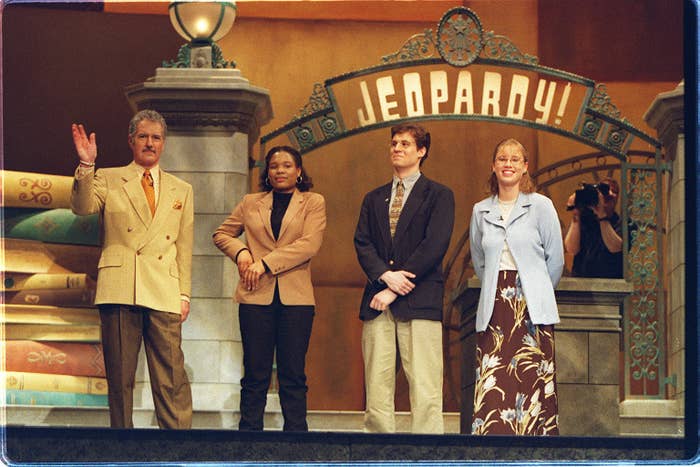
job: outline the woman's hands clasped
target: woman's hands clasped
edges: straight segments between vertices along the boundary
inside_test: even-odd
[[[244,250],[238,255],[237,264],[239,275],[245,289],[249,291],[253,291],[257,289],[260,277],[266,272],[265,267],[261,260],[255,262],[251,254],[248,250]]]

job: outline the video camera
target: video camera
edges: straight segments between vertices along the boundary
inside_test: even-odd
[[[575,192],[574,206],[567,206],[568,211],[575,209],[581,211],[585,208],[592,208],[598,205],[599,200],[598,195],[599,191],[606,199],[610,194],[610,185],[606,183],[592,184],[582,183],[582,188]]]

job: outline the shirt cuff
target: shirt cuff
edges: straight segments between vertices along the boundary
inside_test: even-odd
[[[81,179],[90,174],[94,172],[94,166],[91,166],[87,167],[81,164],[80,164],[77,169],[76,174],[76,178]]]
[[[186,295],[181,295],[181,301],[185,301],[189,303],[190,303],[190,297]]]

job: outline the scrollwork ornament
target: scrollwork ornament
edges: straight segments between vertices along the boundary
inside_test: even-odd
[[[600,83],[596,85],[595,89],[589,104],[589,108],[611,117],[618,119],[620,118],[621,114],[619,110],[612,102],[608,94],[605,84]]]
[[[53,185],[50,180],[41,178],[33,180],[28,178],[21,178],[19,182],[19,186],[28,188],[29,192],[21,192],[19,195],[19,200],[25,202],[34,202],[41,205],[49,206],[54,199],[49,191]]]
[[[501,35],[496,35],[492,30],[484,34],[483,45],[481,56],[488,59],[533,65],[538,65],[538,58],[534,56],[522,53],[512,42],[509,38]]]
[[[188,68],[190,64],[190,48],[189,44],[184,44],[179,48],[177,56],[175,60],[167,61],[164,60],[162,63],[162,67],[167,68]]]
[[[408,61],[418,60],[433,57],[435,50],[435,45],[432,30],[428,29],[421,34],[417,34],[413,36],[396,52],[392,54],[381,57],[381,64],[390,64]]]
[[[191,67],[192,59],[192,46],[188,43],[181,46],[175,60],[167,61],[162,61],[162,67],[167,68],[187,68]],[[216,69],[229,68],[236,68],[236,64],[235,61],[228,61],[224,59],[222,50],[215,42],[211,42],[211,67]]]
[[[32,351],[27,354],[27,361],[31,363],[41,363],[51,365],[64,365],[67,360],[67,356],[64,352],[60,352],[54,353],[50,351]]]
[[[236,68],[236,64],[235,61],[228,61],[224,59],[223,53],[220,47],[216,43],[212,43],[212,68],[218,68],[216,69],[227,68]]]
[[[657,311],[659,279],[659,259],[656,247],[659,233],[656,227],[656,178],[653,171],[641,169],[631,169],[630,176],[628,206],[631,241],[628,256],[629,276],[634,285],[634,292],[630,298],[633,312],[630,318],[630,373],[633,379],[643,383],[644,391],[647,391],[647,382],[655,381],[658,377],[660,363],[663,357],[659,316]]]
[[[631,363],[633,370],[632,375],[635,380],[640,380],[644,379],[653,381],[657,378],[659,358],[661,354],[659,347],[658,336],[658,330],[653,325],[649,328],[643,329],[639,327],[633,328],[631,339],[632,344],[631,355],[632,359]]]
[[[328,109],[333,107],[332,106],[329,95],[324,85],[319,83],[315,83],[313,91],[307,104],[299,110],[298,114],[295,118],[299,119],[305,117],[319,111]]]

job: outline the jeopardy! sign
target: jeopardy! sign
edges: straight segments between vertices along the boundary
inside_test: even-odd
[[[476,116],[529,121],[537,124],[558,126],[572,130],[590,88],[567,81],[548,79],[533,72],[514,72],[508,69],[476,65],[460,70],[448,65],[439,66],[428,65],[374,74],[335,82],[328,87],[347,130],[403,119],[413,119],[423,117],[467,118]]]
[[[605,91],[605,87],[578,75],[539,65],[536,57],[523,54],[504,36],[484,32],[475,13],[464,7],[456,7],[447,11],[439,23],[436,35],[429,30],[411,37],[397,53],[382,58],[381,65],[328,79],[323,85],[317,84],[308,102],[288,124],[261,138],[262,146],[284,144],[296,147],[303,153],[352,135],[408,121],[423,120],[475,120],[514,124],[557,133],[624,158],[633,139],[638,137],[659,148],[661,143],[636,129],[621,117]]]

